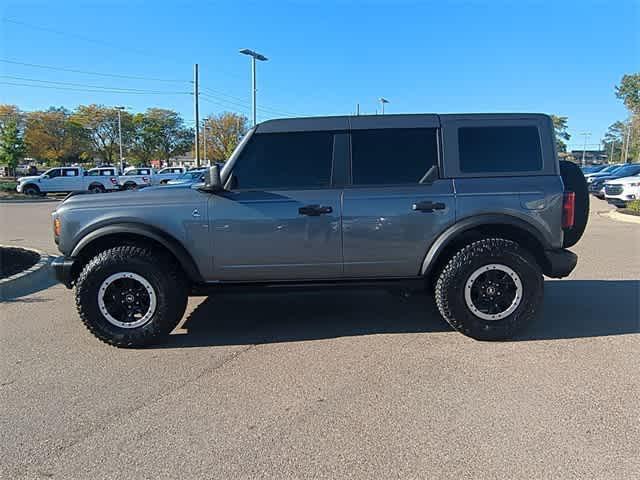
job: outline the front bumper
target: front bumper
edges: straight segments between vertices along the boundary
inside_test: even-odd
[[[553,250],[545,250],[544,254],[546,261],[545,269],[543,273],[547,276],[553,278],[562,278],[568,276],[574,269],[576,267],[578,258],[576,254],[566,249],[555,249]]]
[[[55,276],[58,281],[63,284],[68,288],[71,289],[73,285],[73,277],[72,272],[74,265],[74,259],[62,256],[61,256],[54,259],[51,265],[54,271]]]

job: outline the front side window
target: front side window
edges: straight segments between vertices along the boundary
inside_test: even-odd
[[[55,178],[61,176],[61,169],[51,169],[44,174],[51,178]]]
[[[352,176],[354,185],[367,185],[418,184],[430,168],[437,163],[438,154],[437,147],[437,130],[432,128],[396,128],[390,129],[354,130],[351,135],[352,149]]]
[[[542,170],[542,160],[540,138],[537,126],[509,126],[507,127],[462,127],[458,129],[458,141],[460,170],[464,173],[499,173],[533,171]]]
[[[320,188],[330,186],[333,144],[333,132],[324,132],[297,132],[257,134],[253,136],[240,155],[233,168],[234,188],[263,190],[270,189]]]

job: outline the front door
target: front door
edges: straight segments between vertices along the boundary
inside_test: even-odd
[[[418,275],[427,249],[439,234],[455,221],[455,202],[453,180],[438,178],[438,140],[437,119],[433,119],[433,125],[426,124],[423,128],[398,128],[375,129],[359,128],[355,117],[351,136],[352,152],[351,175],[351,185],[345,188],[343,202],[343,238],[344,276],[348,278],[413,277]]]
[[[209,207],[209,227],[212,238],[213,280],[246,282],[268,280],[304,280],[336,278],[342,274],[341,188],[336,188],[332,179],[332,167],[334,151],[334,132],[254,133],[233,166],[227,192],[211,196]]]

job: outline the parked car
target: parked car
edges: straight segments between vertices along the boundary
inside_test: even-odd
[[[589,192],[598,198],[603,199],[605,198],[605,182],[631,176],[634,176],[640,173],[640,164],[627,164],[612,171],[606,175],[599,175],[588,180]]]
[[[621,208],[625,208],[630,201],[640,199],[640,174],[635,174],[637,175],[607,181],[605,184],[605,198],[607,202]]]
[[[186,172],[186,167],[167,167],[162,169],[157,172],[153,172],[152,177],[152,184],[156,185],[160,184],[161,185],[166,183],[172,180],[176,179]]]
[[[203,181],[206,168],[201,168],[199,169],[193,169],[185,172],[181,175],[175,179],[166,182],[167,185],[189,185],[197,183]]]
[[[281,119],[264,122],[251,129],[221,170],[217,164],[208,170],[203,184],[186,188],[168,186],[110,196],[73,196],[61,203],[53,214],[54,239],[63,255],[52,263],[58,279],[74,292],[80,318],[96,337],[114,346],[131,347],[159,342],[174,329],[184,314],[188,295],[229,291],[240,292],[359,287],[431,289],[440,312],[453,328],[476,339],[502,339],[510,337],[536,317],[543,299],[543,274],[555,278],[567,276],[575,267],[578,257],[567,249],[579,241],[587,224],[589,199],[582,171],[573,163],[557,161],[552,118],[534,114],[489,114],[437,115],[433,114]]]
[[[119,189],[118,182],[117,171],[113,168],[95,168],[88,170],[75,166],[77,167],[59,167],[50,169],[40,175],[34,176],[28,176],[19,178],[16,190],[27,195],[39,195],[49,193],[61,193],[68,192],[89,191],[93,193],[100,193]]]
[[[118,179],[120,187],[126,190],[133,190],[152,185],[153,170],[149,167],[140,167],[138,168],[134,167],[125,170],[125,172]]]
[[[587,173],[584,174],[585,178],[586,178],[588,183],[589,183],[600,177],[608,175],[614,172],[619,168],[625,165],[623,164],[612,164],[597,172]]]

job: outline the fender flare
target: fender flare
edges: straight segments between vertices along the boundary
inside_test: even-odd
[[[428,275],[436,262],[440,254],[454,241],[462,234],[476,227],[491,225],[506,225],[517,228],[525,232],[530,235],[542,245],[544,249],[552,249],[550,242],[544,238],[536,227],[528,222],[518,217],[507,214],[484,214],[465,218],[448,227],[430,246],[422,263],[420,271],[421,275]]]
[[[181,243],[172,236],[161,230],[147,225],[127,222],[129,223],[118,223],[99,227],[85,235],[81,239],[73,248],[70,256],[74,258],[78,257],[85,248],[94,241],[100,238],[115,234],[131,234],[151,239],[160,244],[173,254],[190,280],[199,283],[203,282],[203,278],[195,262],[191,256]]]

